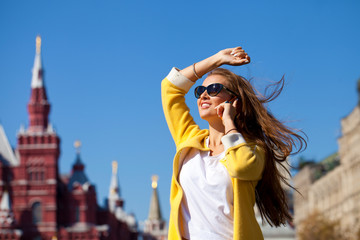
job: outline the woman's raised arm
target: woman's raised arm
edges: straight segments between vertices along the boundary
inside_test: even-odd
[[[199,62],[195,63],[180,71],[183,75],[189,79],[194,82],[210,71],[225,64],[230,65],[238,66],[247,64],[250,62],[250,58],[244,50],[240,46],[235,48],[230,48],[222,50],[215,54]]]

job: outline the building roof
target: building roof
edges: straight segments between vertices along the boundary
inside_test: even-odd
[[[87,183],[89,183],[89,181],[84,171],[84,166],[81,160],[80,155],[81,154],[77,153],[75,163],[73,166],[73,171],[70,177],[68,184],[68,189],[70,190],[74,189],[73,188],[74,183],[79,183],[77,184],[83,185]]]
[[[18,165],[19,162],[15,155],[15,154],[10,144],[3,128],[1,124],[0,125],[0,160],[4,165],[9,166],[14,166]]]

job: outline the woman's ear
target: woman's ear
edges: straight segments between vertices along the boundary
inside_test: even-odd
[[[238,105],[239,98],[236,98],[233,103],[233,106],[236,110],[237,107],[237,103]]]

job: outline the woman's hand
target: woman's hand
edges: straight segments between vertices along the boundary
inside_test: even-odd
[[[234,121],[236,114],[236,107],[238,100],[236,99],[235,101],[231,102],[232,101],[227,101],[222,103],[215,107],[215,108],[217,111],[217,115],[221,118],[223,123],[225,127],[225,129],[229,129],[234,128]]]
[[[250,63],[250,58],[246,52],[240,47],[235,47],[237,48],[230,48],[222,50],[216,54],[219,59],[220,57],[221,64],[224,64],[236,66],[244,65]]]

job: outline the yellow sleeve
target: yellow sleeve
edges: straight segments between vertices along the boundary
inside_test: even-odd
[[[162,104],[164,113],[169,129],[177,147],[181,143],[194,136],[200,131],[199,127],[194,121],[191,115],[188,107],[185,102],[185,95],[189,90],[194,83],[181,74],[176,68],[173,68],[169,74],[162,82],[161,86],[161,90]]]
[[[257,145],[250,143],[246,143],[241,134],[239,133],[225,135],[222,139],[225,149],[225,158],[223,162],[229,173],[232,178],[237,178],[241,180],[250,181],[256,181],[261,179],[263,171],[265,164],[265,151]]]

